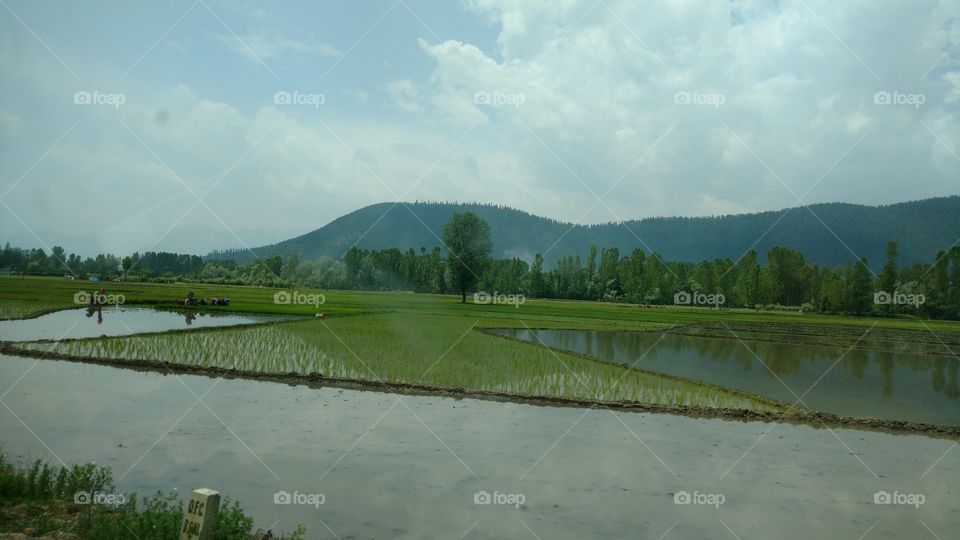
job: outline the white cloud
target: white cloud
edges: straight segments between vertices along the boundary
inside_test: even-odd
[[[224,46],[200,47],[189,27],[169,33],[169,47],[158,47],[122,82],[119,77],[130,61],[114,67],[101,56],[48,42],[83,79],[81,84],[27,33],[5,36],[11,47],[0,47],[0,132],[8,144],[0,145],[0,173],[14,179],[75,120],[80,124],[9,194],[8,202],[52,244],[73,234],[88,235],[114,252],[148,248],[194,201],[164,162],[197,194],[221,178],[206,200],[218,217],[199,205],[178,223],[157,249],[203,251],[237,245],[231,229],[249,246],[277,240],[318,227],[361,206],[394,199],[491,201],[564,220],[605,221],[618,218],[755,211],[787,206],[820,179],[805,201],[882,203],[957,192],[960,146],[960,53],[944,51],[960,39],[959,8],[953,3],[924,0],[893,5],[858,2],[666,1],[651,6],[613,0],[471,0],[467,12],[490,23],[477,43],[446,31],[442,40],[392,40],[390,48],[371,53],[362,42],[322,83],[333,99],[319,107],[268,105],[277,81],[241,67],[229,77],[208,68],[236,53],[253,62],[329,58],[342,53],[287,25],[242,36],[217,36]],[[73,106],[70,97],[79,88],[114,90],[129,95],[121,109]],[[918,92],[926,97],[922,107],[876,105],[872,98],[877,91]],[[282,88],[311,88],[318,70],[282,70]],[[691,96],[723,96],[722,106],[673,103],[678,91]],[[393,39],[392,21],[385,19],[370,38]],[[24,232],[13,218],[0,212],[0,229]],[[161,73],[165,56],[179,67],[175,73]],[[123,120],[149,148],[145,148],[118,121]],[[174,44],[188,44],[191,55],[181,55]],[[584,215],[598,193],[606,198]]]
[[[239,36],[231,34],[216,34],[216,39],[225,45],[228,49],[253,63],[257,64],[284,57],[298,55],[312,57],[336,57],[342,53],[334,46],[322,43],[311,37],[295,39],[276,34],[269,34],[265,32],[252,32],[245,35]]]
[[[387,89],[391,97],[393,105],[402,111],[411,112],[418,112],[424,110],[419,101],[419,94],[413,83],[408,79],[392,81],[387,84]]]
[[[528,210],[569,216],[586,207],[620,175],[630,170],[604,201],[614,210],[604,218],[760,210],[789,205],[829,169],[806,201],[847,200],[878,204],[913,198],[920,177],[928,194],[955,194],[958,165],[915,158],[930,153],[932,142],[920,121],[939,124],[957,98],[955,75],[925,80],[920,69],[940,57],[948,38],[943,22],[958,14],[956,6],[930,0],[916,6],[862,6],[844,3],[786,6],[763,2],[737,3],[734,18],[727,3],[704,1],[671,2],[644,11],[628,2],[530,2],[475,0],[467,4],[472,11],[500,24],[498,59],[470,44],[453,41],[420,45],[437,65],[419,92],[428,97],[426,115],[448,116],[453,96],[468,96],[478,89],[526,95],[522,107],[483,107],[503,144],[523,154],[533,183],[568,195],[560,207],[524,206]],[[873,93],[885,89],[925,93],[927,102],[921,109],[874,105]],[[673,104],[676,91],[724,96],[721,107]],[[634,169],[628,169],[672,124],[676,127]],[[945,141],[958,131],[957,125],[943,127]],[[864,9],[870,13],[871,25],[863,24]],[[905,175],[905,159],[913,172]],[[888,188],[875,190],[878,181]]]
[[[11,137],[17,134],[24,126],[23,120],[15,114],[0,110],[0,135],[7,137]]]

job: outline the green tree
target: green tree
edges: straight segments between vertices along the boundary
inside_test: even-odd
[[[897,244],[893,241],[889,241],[886,248],[886,254],[887,260],[876,281],[876,290],[885,292],[889,294],[895,294],[897,287],[897,267],[896,262],[897,254]],[[888,314],[892,314],[895,308],[894,304],[880,305],[881,312]]]
[[[774,246],[768,253],[768,267],[773,283],[773,300],[781,304],[793,306],[801,304],[805,299],[808,277],[803,253],[790,247]]]
[[[757,253],[751,249],[747,253],[737,264],[737,279],[735,287],[735,295],[741,305],[752,307],[761,302],[760,293],[760,267],[757,261]]]
[[[492,247],[489,225],[472,211],[464,213],[454,213],[450,220],[443,228],[443,241],[448,252],[448,265],[451,275],[453,288],[461,293],[462,303],[466,303],[466,291],[476,285],[488,261]]]
[[[845,293],[844,310],[854,313],[865,313],[870,311],[873,301],[872,289],[873,277],[865,258],[863,258],[853,264],[846,273],[845,285],[844,289]]]

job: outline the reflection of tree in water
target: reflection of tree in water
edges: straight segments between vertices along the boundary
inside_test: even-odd
[[[931,371],[931,382],[935,390],[942,393],[951,398],[956,399],[960,393],[958,390],[958,371],[960,371],[960,359],[954,358],[938,357],[934,359],[934,364]]]
[[[859,382],[867,375],[871,365],[875,363],[882,379],[881,394],[888,399],[893,395],[895,388],[895,371],[899,369],[921,374],[929,372],[931,376],[930,383],[933,390],[953,399],[960,397],[960,363],[957,358],[912,354],[908,352],[874,351],[859,349],[838,350],[828,353],[822,348],[772,342],[731,339],[703,338],[673,334],[662,335],[657,333],[629,332],[545,330],[519,333],[518,337],[527,337],[531,341],[538,342],[538,336],[545,344],[591,355],[603,359],[642,367],[646,364],[655,364],[657,360],[687,358],[702,362],[706,360],[720,364],[736,364],[745,372],[760,370],[770,377],[778,377],[785,380],[801,371],[805,364],[814,363],[829,367],[842,355],[839,366],[834,367]],[[758,356],[766,367],[755,361]]]
[[[887,398],[892,397],[894,387],[893,380],[893,376],[895,361],[892,353],[884,352],[875,352],[875,358],[880,372],[883,379],[882,391],[882,395]]]
[[[861,350],[854,349],[847,351],[841,362],[841,369],[858,380],[861,380],[864,376],[870,363],[869,352]]]

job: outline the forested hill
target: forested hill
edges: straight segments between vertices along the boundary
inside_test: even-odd
[[[808,262],[832,266],[848,263],[856,255],[866,257],[875,270],[882,266],[886,241],[893,240],[899,244],[901,265],[933,261],[938,251],[949,249],[960,237],[960,195],[874,207],[841,203],[827,203],[752,214],[700,217],[662,217],[596,225],[572,225],[506,207],[477,204],[434,203],[375,204],[347,214],[318,229],[298,237],[253,250],[261,257],[298,255],[302,259],[312,260],[324,255],[339,258],[359,239],[358,247],[366,249],[398,248],[403,249],[439,246],[442,228],[454,212],[473,211],[489,223],[493,241],[493,256],[497,258],[519,257],[530,262],[535,252],[546,253],[546,261],[551,267],[559,257],[571,254],[586,256],[592,244],[602,247],[617,247],[624,255],[636,248],[660,252],[666,260],[693,261],[723,257],[736,259],[753,246],[763,260],[768,249],[776,245],[792,247],[804,253]],[[249,251],[212,252],[207,258],[248,262],[254,258]]]

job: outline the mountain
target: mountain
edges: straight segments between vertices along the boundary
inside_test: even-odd
[[[776,245],[788,246],[803,251],[808,262],[832,266],[846,263],[858,256],[867,257],[871,267],[878,269],[883,265],[887,240],[895,240],[899,246],[899,266],[933,261],[938,251],[947,249],[960,239],[960,195],[880,206],[869,206],[841,203],[827,203],[749,214],[702,217],[662,217],[593,225],[575,225],[533,215],[516,209],[494,205],[451,203],[380,203],[351,212],[312,232],[275,244],[253,249],[259,257],[298,255],[302,259],[316,259],[324,255],[339,258],[353,245],[366,249],[400,248],[429,249],[440,244],[443,226],[454,212],[473,211],[489,223],[493,241],[493,255],[498,258],[519,257],[530,262],[536,252],[544,253],[549,267],[560,257],[570,254],[586,256],[591,245],[619,248],[622,255],[636,248],[660,252],[666,260],[693,261],[722,257],[736,259],[753,247],[763,260],[768,249]],[[254,258],[248,250],[212,252],[208,259],[230,259],[246,263]]]

